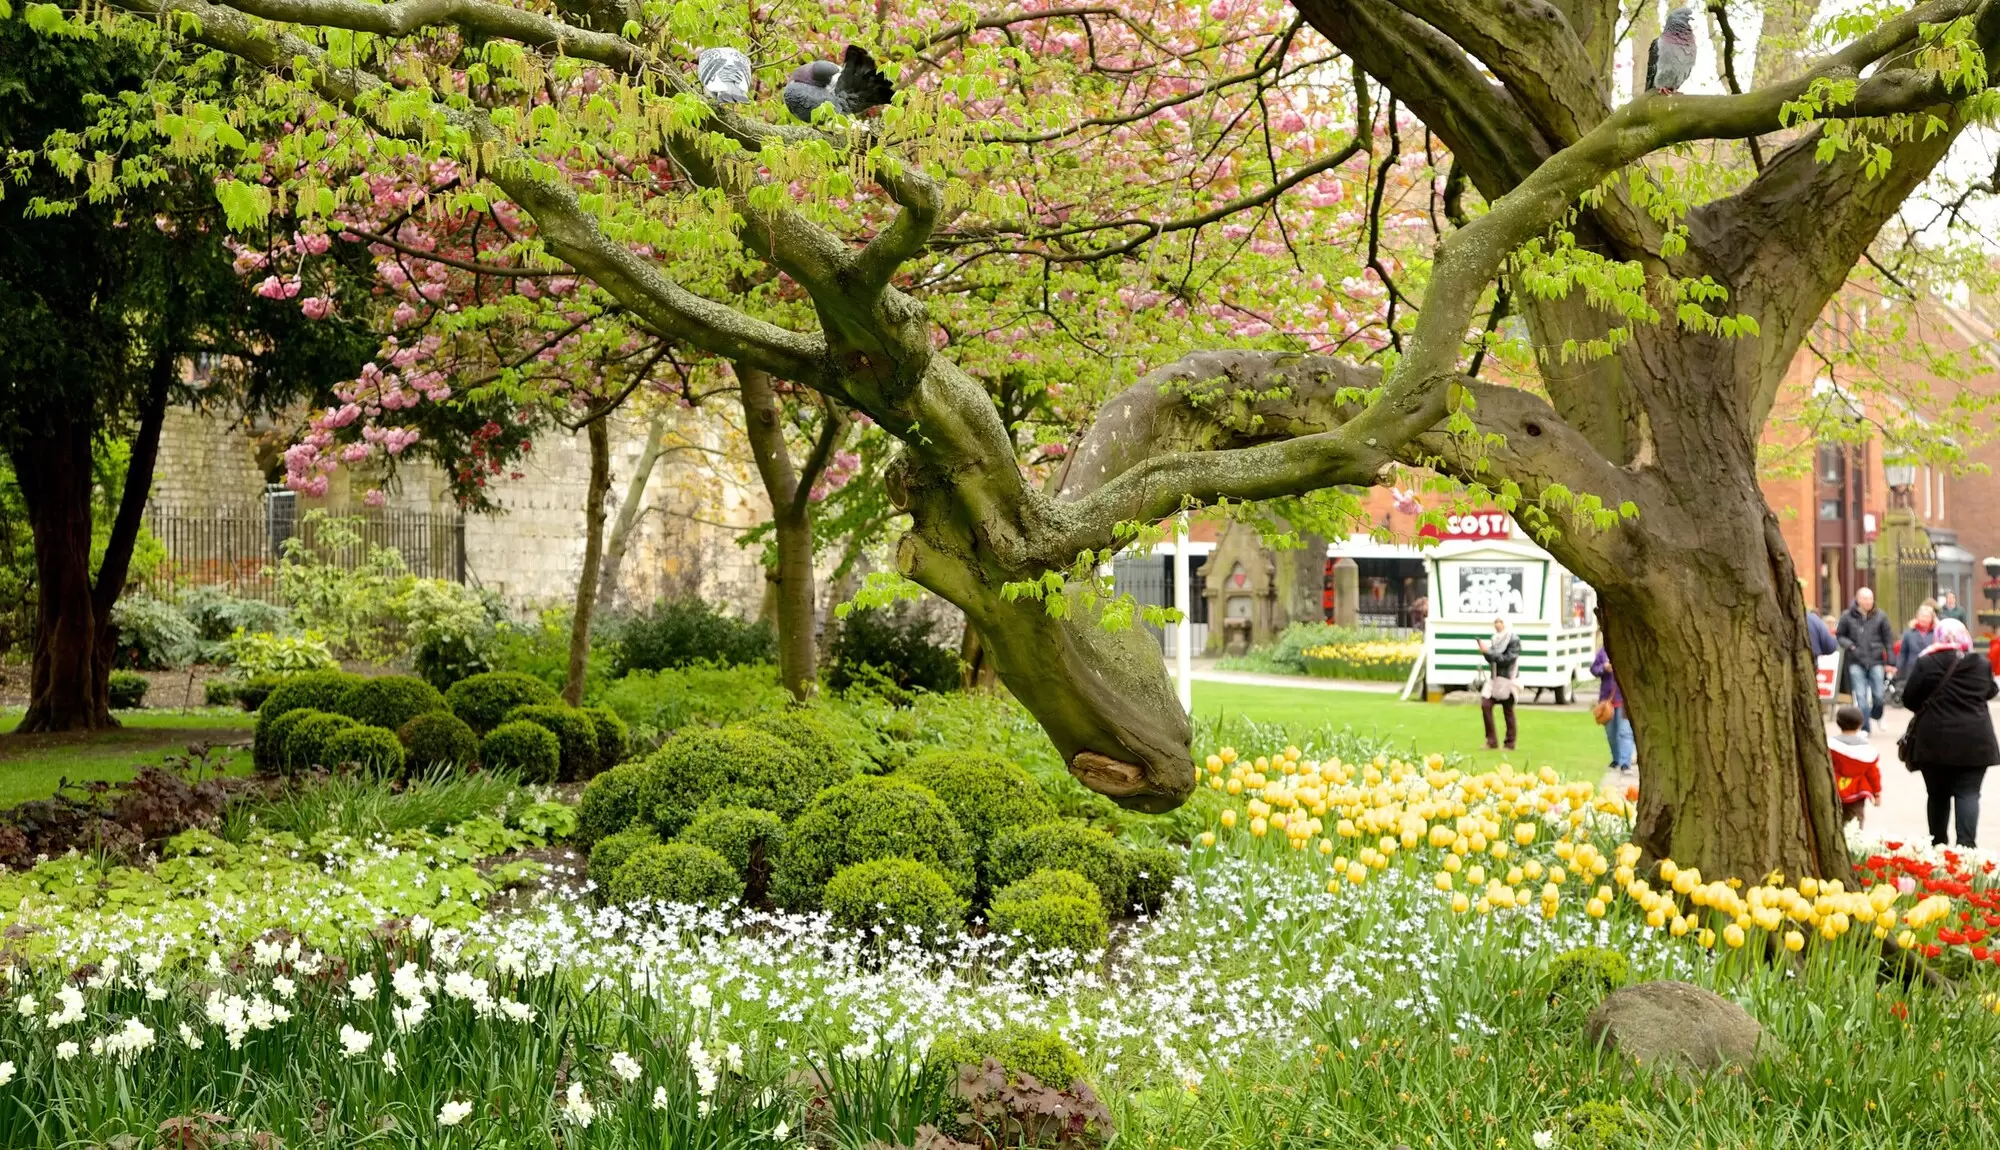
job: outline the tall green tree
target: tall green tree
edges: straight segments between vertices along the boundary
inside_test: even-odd
[[[106,129],[124,100],[156,78],[163,60],[128,41],[96,36],[51,37],[30,30],[21,19],[0,19],[0,147],[7,151],[10,178],[0,185],[0,441],[18,485],[32,539],[37,599],[29,705],[20,732],[85,730],[112,726],[106,687],[117,640],[110,612],[125,587],[168,407],[231,395],[253,404],[272,402],[354,371],[373,341],[340,319],[311,319],[292,300],[264,295],[238,271],[223,212],[209,180],[130,136],[116,140]],[[93,447],[108,437],[130,437],[127,477],[100,561],[92,563]],[[65,170],[72,161],[119,169],[102,197],[79,197]],[[185,76],[196,91],[221,94],[231,71],[208,59]]]

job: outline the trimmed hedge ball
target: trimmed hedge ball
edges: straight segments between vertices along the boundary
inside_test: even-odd
[[[952,1034],[941,1037],[931,1046],[930,1057],[953,1067],[982,1066],[987,1058],[992,1058],[1008,1072],[1010,1079],[1028,1074],[1046,1086],[1065,1089],[1086,1075],[1086,1065],[1080,1054],[1055,1031],[1020,1025],[1011,1025],[997,1030]]]
[[[256,769],[263,774],[289,773],[294,769],[287,748],[292,730],[302,719],[323,713],[308,708],[289,711],[265,724],[260,722],[258,727],[265,749],[265,758],[256,762]]]
[[[741,727],[682,729],[647,760],[653,779],[643,807],[664,837],[672,837],[691,822],[705,804],[749,806],[769,810],[788,820],[797,816],[818,793],[851,774],[841,764],[815,761],[787,742],[764,732]]]
[[[1101,895],[1093,883],[1073,870],[1053,869],[1038,872],[997,892],[987,913],[988,924],[993,933],[1016,936],[1036,951],[1066,950],[1082,955],[1103,950],[1108,942],[1108,921]]]
[[[336,734],[361,726],[354,720],[342,714],[315,711],[301,719],[291,728],[285,744],[285,759],[293,771],[336,766],[336,762],[329,754],[331,740]]]
[[[524,783],[548,783],[556,781],[561,766],[561,744],[556,736],[538,724],[524,720],[504,723],[494,728],[485,735],[480,744],[480,760],[488,770],[506,770],[516,772]]]
[[[384,676],[360,681],[347,688],[336,710],[364,724],[396,731],[416,715],[446,710],[444,695],[422,679],[411,676]]]
[[[588,878],[602,888],[608,890],[611,879],[632,855],[646,847],[660,845],[660,840],[656,832],[648,825],[636,825],[600,839],[588,852]]]
[[[577,826],[573,839],[580,849],[587,851],[598,841],[645,819],[644,795],[648,788],[652,772],[646,764],[636,762],[619,765],[597,775],[584,788],[579,804]]]
[[[810,706],[801,705],[762,713],[747,720],[744,725],[773,735],[790,743],[815,760],[841,764],[843,777],[863,773],[870,763],[869,757],[860,751],[852,737],[844,737],[828,714]]]
[[[406,761],[413,774],[441,767],[462,768],[472,765],[478,759],[480,740],[469,725],[448,711],[435,711],[415,716],[406,722],[397,733],[406,750]]]
[[[507,714],[516,707],[526,705],[557,705],[563,702],[555,690],[538,678],[518,672],[495,671],[473,675],[454,684],[443,694],[449,709],[482,736],[503,723]]]
[[[623,719],[607,707],[597,706],[582,708],[582,712],[589,718],[595,728],[597,771],[606,770],[624,760],[629,742],[629,728]]]
[[[1040,870],[1063,869],[1074,871],[1090,881],[1100,891],[1106,915],[1117,915],[1126,908],[1129,883],[1129,861],[1123,848],[1110,835],[1077,822],[1055,821],[1003,831],[994,841],[988,859],[988,879],[994,891],[1017,882]]]
[[[142,707],[144,698],[150,686],[150,681],[143,675],[135,671],[117,670],[110,673],[107,685],[108,705],[113,709],[136,709]]]
[[[897,857],[877,859],[844,867],[827,882],[823,894],[824,905],[836,926],[864,932],[879,927],[886,935],[914,927],[925,938],[954,933],[962,926],[968,904],[936,868],[913,859]]]
[[[560,747],[559,781],[576,781],[588,778],[597,771],[597,728],[590,718],[580,710],[560,703],[517,706],[505,715],[506,722],[526,721],[536,724],[557,737]]]
[[[608,892],[613,903],[653,902],[721,906],[735,902],[743,895],[743,883],[723,858],[711,849],[693,844],[676,842],[644,847],[634,852],[611,878]]]
[[[1027,772],[997,756],[978,751],[936,750],[921,754],[897,770],[896,775],[931,789],[947,805],[968,837],[980,861],[983,881],[991,845],[1002,831],[1059,820],[1059,812],[1042,788]]]
[[[1127,894],[1128,904],[1147,914],[1158,913],[1177,880],[1186,873],[1186,853],[1170,847],[1128,848],[1125,859],[1129,882]]]
[[[676,836],[677,840],[709,847],[725,858],[745,883],[747,901],[754,905],[762,902],[767,894],[774,863],[781,854],[787,835],[783,822],[775,813],[757,808],[734,806],[706,808]]]
[[[286,681],[287,676],[266,672],[234,684],[231,694],[235,703],[245,712],[258,712],[270,695]]]
[[[333,766],[357,765],[381,776],[397,776],[402,775],[406,759],[405,749],[394,732],[377,726],[359,725],[336,733],[324,744],[327,763]]]
[[[851,779],[820,794],[790,827],[787,844],[775,875],[774,893],[779,904],[794,910],[818,909],[825,884],[843,867],[880,858],[905,857],[931,864],[949,881],[956,893],[969,894],[973,888],[973,865],[964,835],[946,805],[926,788],[895,778],[865,776]]]
[[[258,708],[258,719],[253,737],[253,761],[259,770],[269,772],[288,769],[281,761],[288,752],[286,745],[272,739],[269,726],[286,713],[306,709],[336,714],[342,698],[359,677],[336,671],[319,671],[287,677],[271,689]]]

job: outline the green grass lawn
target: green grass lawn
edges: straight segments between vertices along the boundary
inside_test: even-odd
[[[1400,701],[1395,694],[1194,681],[1192,689],[1196,721],[1235,714],[1259,724],[1276,724],[1301,735],[1320,727],[1352,727],[1356,732],[1405,746],[1416,753],[1458,753],[1482,770],[1504,761],[1524,770],[1550,765],[1567,778],[1599,781],[1610,758],[1604,733],[1586,710],[1562,710],[1525,703],[1517,707],[1520,735],[1517,751],[1486,751],[1479,709],[1473,705]]]
[[[159,763],[168,755],[183,753],[190,743],[247,743],[256,716],[233,709],[200,709],[185,711],[130,711],[117,713],[122,726],[113,731],[78,734],[13,736],[23,712],[20,708],[0,708],[0,765],[0,808],[52,795],[63,778],[75,782],[128,780],[140,766]],[[248,774],[251,766],[247,752],[238,752],[229,758],[228,774]]]

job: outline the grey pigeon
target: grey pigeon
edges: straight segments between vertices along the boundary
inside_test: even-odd
[[[888,78],[881,73],[871,55],[857,46],[847,45],[841,64],[822,60],[803,65],[792,73],[781,95],[786,107],[799,120],[810,123],[813,111],[822,104],[831,104],[837,112],[855,116],[870,108],[886,104],[893,98],[894,90]]]
[[[1692,21],[1692,9],[1680,6],[1669,13],[1661,33],[1651,46],[1648,57],[1646,80],[1646,90],[1662,94],[1675,94],[1692,73],[1697,55],[1697,48]]]
[[[751,102],[752,66],[748,56],[734,48],[702,48],[697,55],[699,79],[710,102],[714,104],[734,104]]]

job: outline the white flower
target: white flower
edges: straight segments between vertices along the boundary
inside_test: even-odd
[[[469,1102],[455,1100],[447,1102],[441,1107],[437,1119],[438,1125],[442,1127],[452,1127],[457,1125],[472,1113],[474,1106]]]
[[[181,1040],[190,1050],[198,1051],[203,1048],[204,1042],[187,1023],[183,1022],[178,1025],[178,1033]]]
[[[414,1001],[421,998],[426,987],[423,976],[414,963],[406,962],[392,973],[392,986],[398,996],[408,1001]]]
[[[712,996],[709,987],[702,983],[696,983],[689,991],[690,1004],[697,1010],[706,1010],[712,1005]]]
[[[0,1086],[4,1086],[10,1083],[16,1075],[16,1064],[12,1061],[0,1062]]]
[[[16,1006],[17,1014],[23,1017],[31,1017],[38,1012],[39,1004],[32,994],[24,994],[18,1000]]]
[[[427,1000],[420,997],[413,1000],[407,1008],[402,1007],[392,1008],[392,1016],[399,1029],[407,1031],[416,1029],[422,1022],[429,1008],[429,1004]]]
[[[410,931],[413,938],[421,940],[431,932],[433,925],[430,921],[422,915],[415,915],[410,922]]]
[[[358,1030],[350,1025],[342,1025],[339,1036],[344,1053],[349,1057],[359,1057],[371,1047],[373,1040],[372,1034]]]
[[[372,972],[363,972],[354,976],[349,980],[348,989],[352,1002],[363,1003],[373,999],[378,991],[376,981]]]
[[[629,1083],[637,1081],[642,1076],[642,1066],[626,1052],[620,1050],[610,1058],[610,1068],[620,1078]]]
[[[532,1021],[535,1016],[535,1009],[530,1005],[522,1002],[511,1000],[503,1000],[498,1005],[500,1013],[510,1020],[523,1023]]]
[[[156,1033],[135,1017],[127,1019],[122,1028],[104,1040],[104,1051],[118,1059],[121,1064],[129,1066],[139,1054],[155,1045]]]
[[[57,991],[56,998],[60,1009],[49,1014],[45,1021],[48,1029],[54,1029],[82,1020],[84,1016],[84,998],[82,992],[73,986],[66,986]]]
[[[382,1057],[383,1067],[388,1074],[393,1075],[398,1072],[399,1062],[393,1050],[385,1050]]]
[[[73,1041],[63,1041],[56,1046],[55,1056],[60,1061],[67,1061],[75,1058],[80,1052],[80,1045]]]
[[[786,1142],[790,1132],[789,1124],[782,1120],[770,1131],[771,1141],[778,1143]]]
[[[296,993],[296,983],[290,978],[281,975],[272,977],[272,988],[280,997],[288,1000],[293,998]]]
[[[1537,1150],[1547,1150],[1554,1145],[1555,1136],[1552,1130],[1536,1131],[1531,1138]]]
[[[669,1108],[669,1096],[664,1086],[656,1086],[652,1099],[652,1108],[663,1111]]]
[[[596,1108],[585,1093],[581,1084],[576,1082],[571,1082],[568,1087],[563,1108],[565,1115],[581,1127],[588,1128],[596,1117]]]

